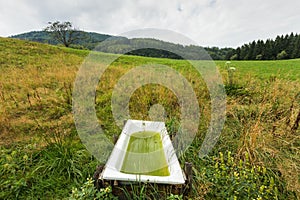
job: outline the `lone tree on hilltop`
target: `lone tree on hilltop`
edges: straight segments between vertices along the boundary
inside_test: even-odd
[[[71,22],[61,22],[58,21],[54,22],[48,22],[49,25],[43,30],[45,31],[51,35],[55,40],[61,43],[65,46],[68,47],[72,44],[81,39],[83,39],[83,32],[78,29],[74,28]]]

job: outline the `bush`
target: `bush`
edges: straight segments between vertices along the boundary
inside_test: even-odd
[[[278,54],[277,57],[278,60],[284,59],[288,58],[288,55],[284,49],[283,51]]]

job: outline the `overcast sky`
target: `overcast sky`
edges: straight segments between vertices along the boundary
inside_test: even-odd
[[[273,38],[277,35],[285,34],[293,32],[300,33],[300,0],[288,0],[284,1],[280,0],[0,0],[0,35],[4,37],[34,30],[41,30],[46,26],[48,21],[70,21],[77,27],[83,30],[108,34],[118,35],[125,32],[137,29],[152,28],[166,29],[180,33],[192,39],[199,45],[205,46],[234,47],[259,39]]]

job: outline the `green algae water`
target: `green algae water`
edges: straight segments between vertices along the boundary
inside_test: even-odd
[[[170,174],[163,147],[161,138],[160,133],[156,132],[148,131],[143,131],[139,132],[133,133],[130,137],[128,145],[122,167],[121,172],[125,173],[145,175],[160,176],[169,176]]]

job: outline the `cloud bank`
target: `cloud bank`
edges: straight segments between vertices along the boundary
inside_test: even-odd
[[[274,38],[276,35],[294,32],[300,33],[300,0],[288,0],[284,2],[277,0],[267,0],[263,1],[255,0],[250,1],[242,0],[238,1],[234,0],[190,0],[186,1],[182,0],[173,1],[169,0],[161,0],[157,1],[149,0],[113,0],[109,1],[99,0],[23,0],[25,1],[12,0],[8,1],[0,0],[0,36],[8,36],[34,30],[40,30],[46,26],[48,21],[71,21],[77,27],[83,30],[116,35],[125,32],[137,29],[150,28],[168,29],[182,34],[197,42],[197,44],[204,46],[235,47],[247,42],[258,39]]]

